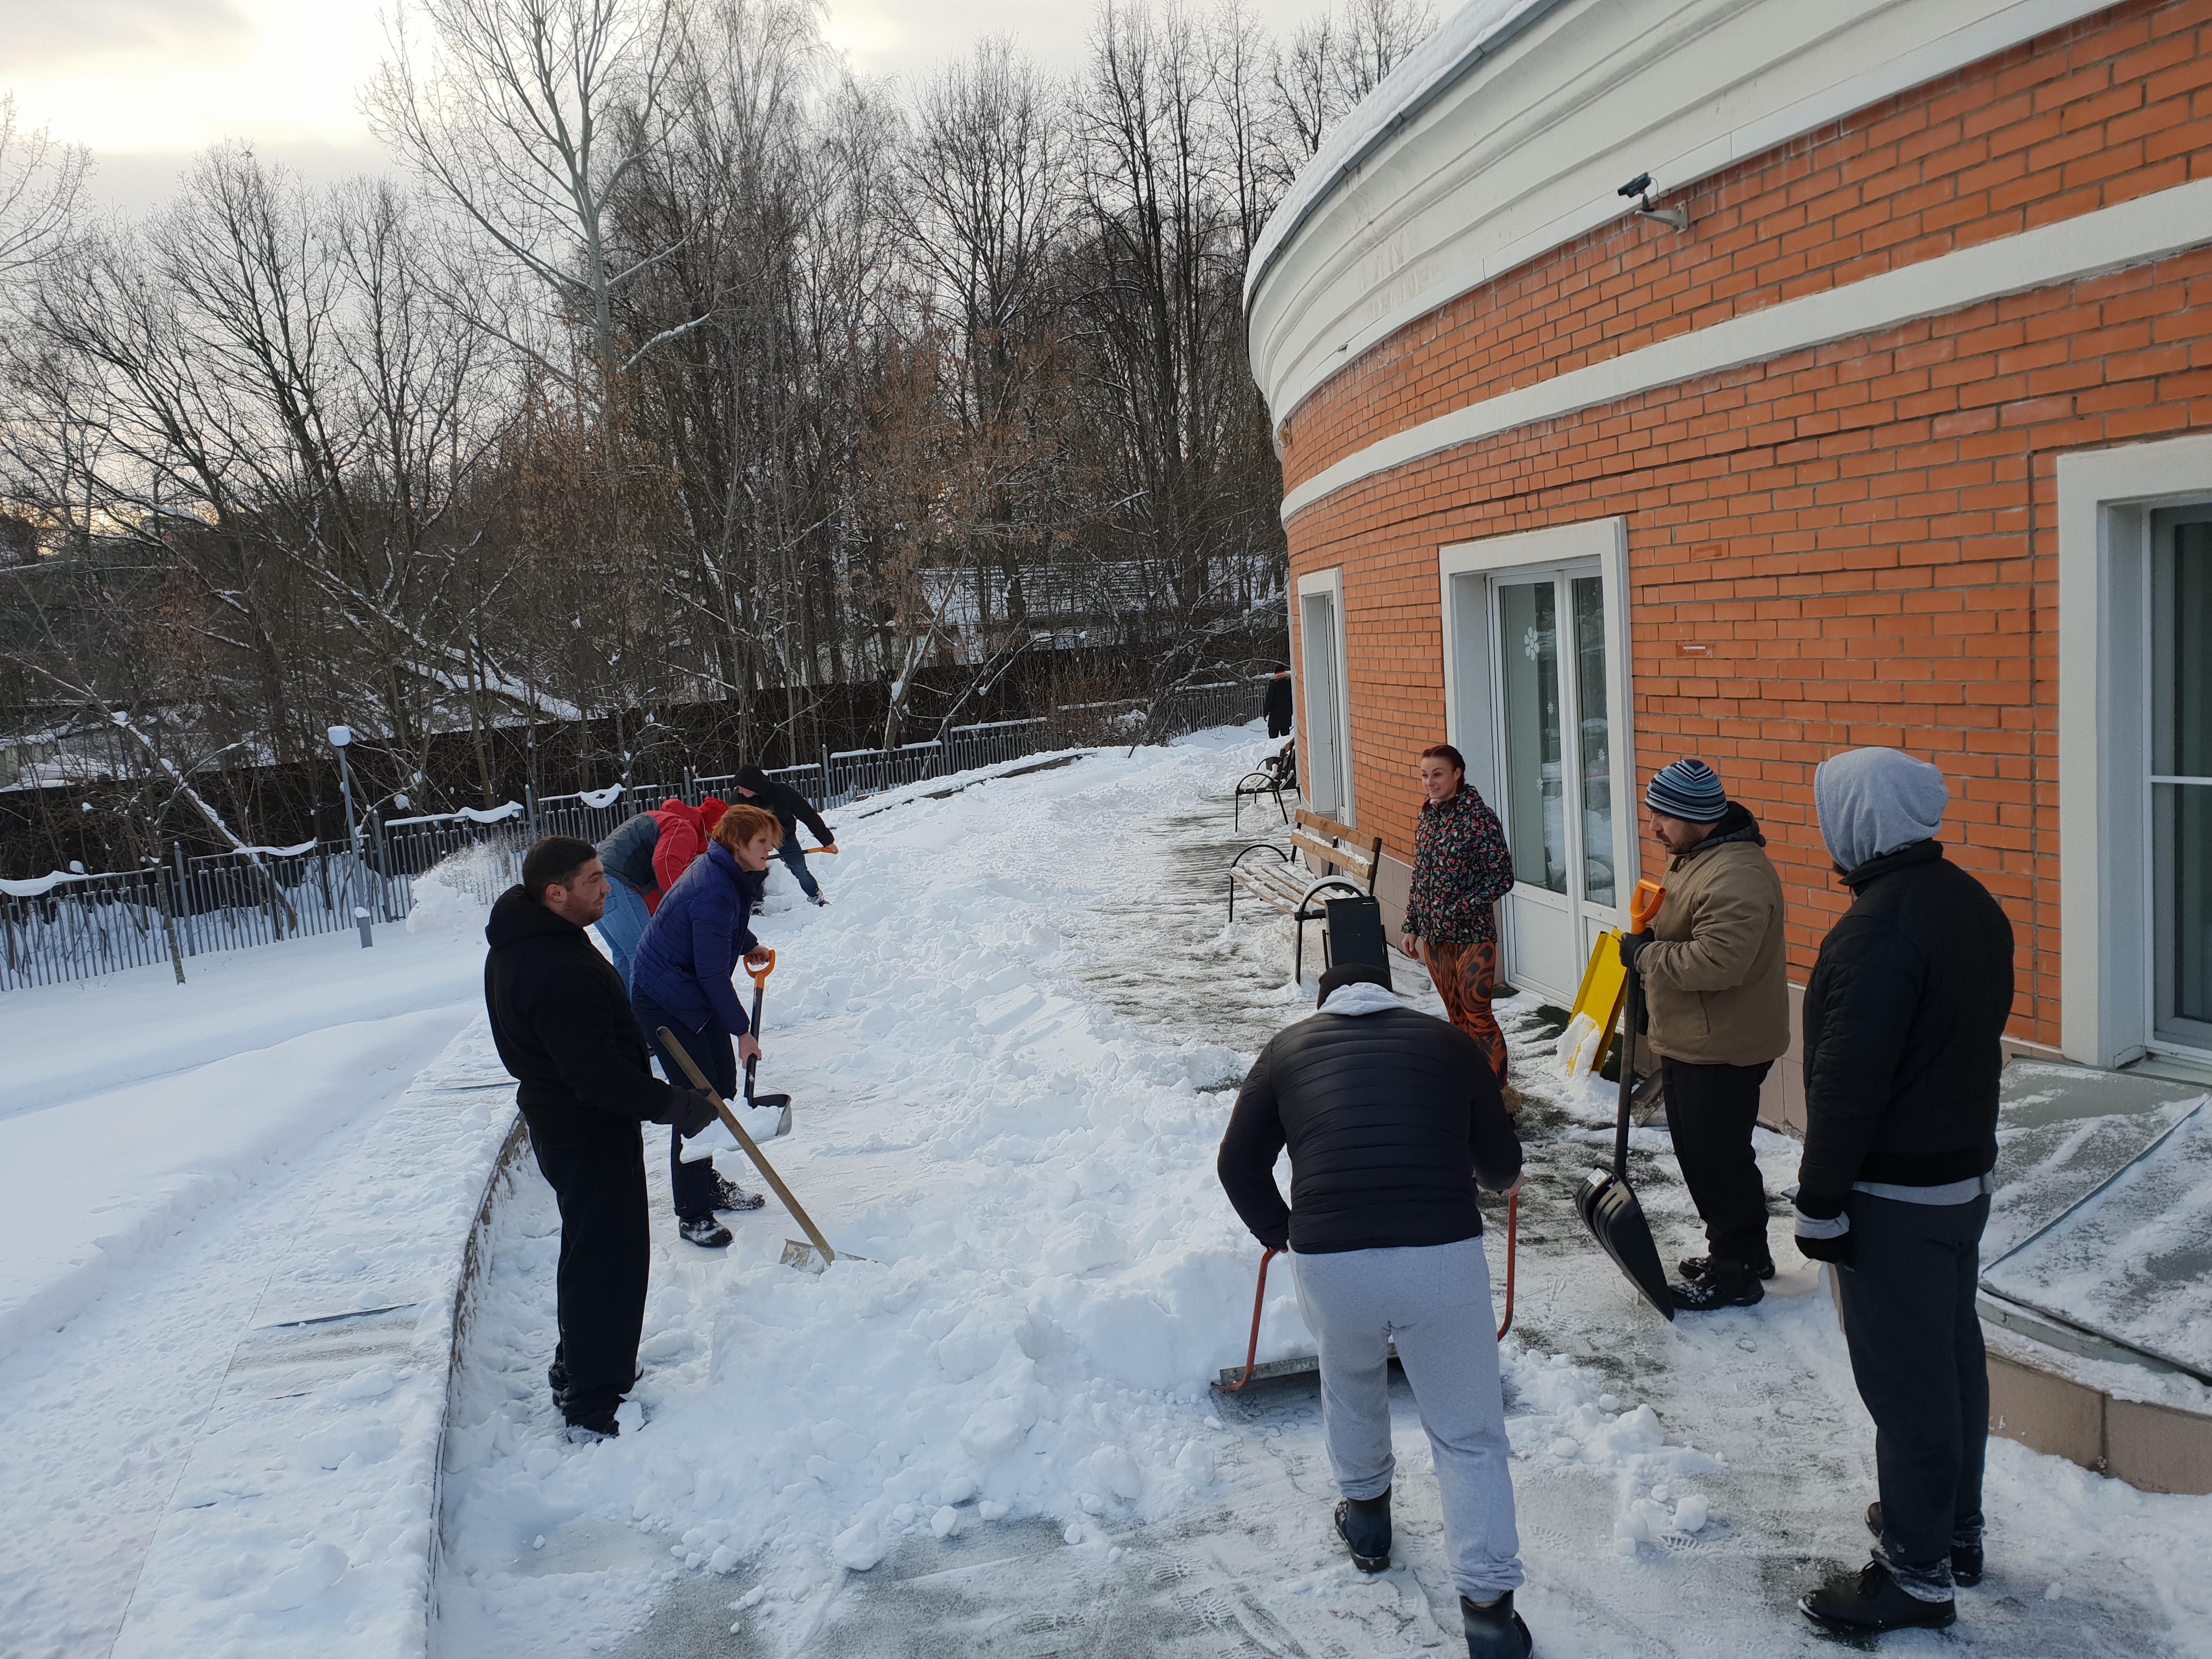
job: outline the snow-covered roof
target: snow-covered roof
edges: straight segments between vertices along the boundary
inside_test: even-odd
[[[1248,313],[1261,282],[1307,219],[1322,207],[1340,184],[1356,174],[1366,161],[1487,56],[1562,0],[1470,0],[1395,67],[1378,86],[1333,128],[1262,229],[1248,267],[1243,301]]]

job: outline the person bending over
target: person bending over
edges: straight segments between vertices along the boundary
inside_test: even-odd
[[[538,1166],[556,1194],[562,1224],[556,1279],[558,1339],[548,1379],[574,1439],[617,1434],[616,1409],[634,1382],[650,1269],[647,1189],[638,1124],[642,1121],[672,1124],[678,1139],[698,1133],[716,1116],[703,1097],[655,1079],[621,978],[584,931],[604,911],[607,878],[594,848],[579,839],[555,836],[539,842],[525,857],[521,881],[495,902],[486,930],[485,997],[492,1032],[503,1064],[519,1083],[517,1097]]]
[[[820,850],[831,854],[839,851],[833,833],[806,799],[787,785],[769,778],[757,765],[741,768],[736,775],[735,791],[746,803],[774,813],[781,826],[782,837],[775,854],[786,865],[806,896],[818,906],[827,904],[809,868],[796,830],[802,820],[816,836]]]
[[[1719,777],[1701,761],[1683,759],[1656,772],[1646,791],[1647,832],[1670,856],[1664,902],[1645,932],[1621,937],[1620,960],[1644,980],[1651,1048],[1660,1058],[1664,1078],[1668,1127],[1684,1180],[1706,1230],[1708,1254],[1680,1262],[1686,1283],[1669,1287],[1677,1310],[1697,1312],[1756,1304],[1775,1270],[1768,1245],[1766,1200],[1753,1143],[1762,1083],[1789,1043],[1784,893],[1756,821],[1747,808],[1726,797]]]
[[[1522,1581],[1495,1328],[1476,1185],[1517,1191],[1522,1154],[1486,1055],[1462,1030],[1404,1005],[1387,988],[1382,967],[1343,963],[1322,975],[1319,1012],[1277,1033],[1244,1079],[1218,1155],[1217,1173],[1240,1218],[1265,1247],[1290,1250],[1300,1311],[1318,1343],[1326,1445],[1342,1496],[1334,1519],[1358,1567],[1374,1573],[1389,1566],[1393,1457],[1387,1383],[1388,1345],[1394,1340],[1431,1443],[1470,1659],[1522,1659],[1532,1650],[1529,1632],[1512,1606]],[[1292,1202],[1286,1206],[1273,1178],[1275,1158],[1287,1146],[1291,1165]]]
[[[738,1065],[761,1052],[732,981],[740,959],[757,963],[767,958],[748,926],[781,830],[773,814],[761,808],[733,805],[718,818],[706,852],[668,890],[639,945],[631,998],[636,1018],[671,1079],[687,1075],[657,1034],[665,1024],[724,1099],[737,1096]],[[726,1248],[733,1238],[714,1212],[759,1209],[765,1199],[720,1177],[710,1161],[683,1162],[680,1142],[671,1140],[671,1181],[680,1237],[701,1248]]]
[[[665,885],[655,866],[664,836],[673,849],[680,843],[689,843],[674,871],[678,874],[704,846],[700,823],[706,807],[693,808],[678,798],[670,797],[657,810],[633,816],[596,847],[609,879],[608,904],[596,927],[628,989],[631,982],[635,947],[658,905]],[[708,799],[719,816],[720,803]]]

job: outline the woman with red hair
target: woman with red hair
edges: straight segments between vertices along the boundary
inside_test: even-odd
[[[1510,853],[1498,817],[1465,781],[1464,759],[1454,746],[1439,743],[1422,751],[1419,775],[1425,797],[1416,824],[1413,870],[1401,942],[1404,954],[1424,960],[1452,1024],[1474,1040],[1492,1065],[1509,1111],[1518,1109],[1518,1095],[1506,1085],[1507,1048],[1490,1006],[1498,968],[1494,901],[1510,890],[1515,878]]]

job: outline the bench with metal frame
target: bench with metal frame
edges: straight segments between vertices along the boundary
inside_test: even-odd
[[[1301,807],[1287,848],[1267,842],[1247,847],[1233,859],[1229,872],[1229,920],[1233,922],[1238,889],[1292,917],[1297,924],[1294,976],[1303,978],[1303,927],[1310,921],[1327,921],[1323,903],[1329,896],[1371,896],[1380,866],[1381,836],[1362,837],[1358,830]],[[1273,853],[1277,861],[1272,865],[1253,855]],[[1324,965],[1328,948],[1324,933]]]
[[[1285,824],[1289,823],[1289,814],[1282,801],[1285,790],[1297,791],[1297,784],[1295,741],[1285,743],[1281,750],[1263,760],[1259,769],[1245,775],[1235,787],[1235,827],[1241,829],[1241,811],[1243,799],[1265,794],[1272,795]]]

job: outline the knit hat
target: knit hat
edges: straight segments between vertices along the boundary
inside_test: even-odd
[[[1655,774],[1644,797],[1646,806],[1657,812],[1690,823],[1705,824],[1718,822],[1724,815],[1729,803],[1718,775],[1699,759],[1675,761]]]
[[[709,836],[727,809],[727,803],[717,797],[709,795],[703,798],[699,811],[702,832]]]

